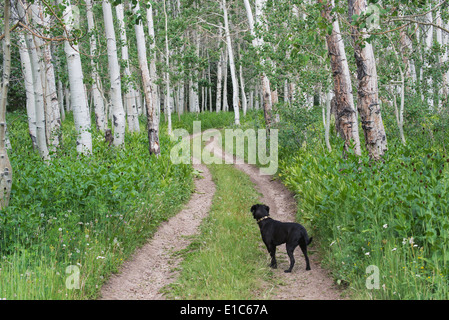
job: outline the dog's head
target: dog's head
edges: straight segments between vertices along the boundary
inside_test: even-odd
[[[258,220],[266,216],[269,216],[269,207],[265,205],[261,204],[256,204],[251,207],[251,211],[253,214],[254,219]]]

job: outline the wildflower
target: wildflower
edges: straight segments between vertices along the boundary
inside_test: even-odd
[[[407,243],[407,239],[405,238],[403,238],[402,244],[405,245]]]
[[[396,247],[392,249],[392,252],[396,251],[398,249]]]
[[[62,228],[57,229],[61,232],[62,230]]]
[[[333,246],[331,245],[335,244],[336,241],[335,240],[331,242],[330,246]]]
[[[368,256],[370,255],[370,252],[366,252],[365,255]]]
[[[414,239],[412,236],[409,240],[409,244],[413,245],[414,243]]]
[[[388,228],[388,224],[384,224],[383,227],[384,229]]]

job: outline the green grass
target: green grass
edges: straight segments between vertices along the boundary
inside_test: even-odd
[[[193,184],[191,165],[172,165],[168,152],[173,144],[165,133],[166,129],[162,126],[160,137],[162,152],[159,158],[149,156],[147,135],[143,124],[139,134],[126,134],[125,146],[121,148],[108,147],[100,133],[93,131],[93,154],[89,156],[79,156],[76,151],[75,136],[72,115],[68,114],[62,128],[63,147],[53,155],[49,164],[44,163],[32,148],[25,115],[18,113],[8,114],[9,132],[12,148],[9,153],[13,171],[13,186],[9,208],[0,211],[0,299],[91,299],[96,297],[103,282],[141,245],[156,231],[160,223],[177,213],[183,203],[187,201],[191,193]],[[73,273],[67,273],[69,265],[79,268],[79,289],[68,289],[65,284]]]
[[[178,279],[167,288],[168,293],[171,298],[182,299],[252,299],[263,295],[263,279],[271,272],[267,266],[267,256],[260,246],[261,241],[259,230],[249,210],[252,204],[258,202],[259,196],[248,176],[230,165],[219,165],[215,164],[209,166],[214,181],[217,187],[209,216],[203,221],[200,233],[183,253],[184,259],[181,265],[181,273]]]

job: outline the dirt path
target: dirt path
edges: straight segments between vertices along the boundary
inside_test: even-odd
[[[160,289],[174,281],[177,275],[176,268],[182,259],[172,254],[187,247],[190,241],[187,237],[195,234],[203,219],[208,214],[215,191],[215,186],[210,173],[205,165],[193,165],[196,170],[201,170],[202,179],[195,178],[195,190],[188,204],[175,216],[163,223],[150,241],[136,252],[128,261],[124,263],[119,274],[113,275],[107,283],[101,289],[101,299],[108,300],[139,300],[164,299],[164,295],[160,293]]]
[[[332,280],[326,271],[321,268],[318,258],[312,247],[309,254],[311,269],[310,271],[305,271],[305,261],[300,249],[298,248],[294,251],[294,255],[296,262],[292,272],[287,274],[282,271],[288,268],[289,261],[284,245],[277,247],[278,269],[274,270],[276,282],[282,284],[273,289],[271,299],[288,300],[333,300],[342,299],[342,292],[335,288]],[[273,180],[272,176],[266,175],[260,175],[258,167],[238,161],[243,164],[237,164],[236,158],[222,150],[215,140],[214,140],[205,147],[217,156],[221,156],[228,161],[233,158],[236,167],[248,175],[256,186],[256,188],[262,195],[260,201],[270,207],[270,214],[274,219],[282,221],[295,221],[296,203],[292,193],[278,180]],[[248,204],[248,212],[252,204]],[[261,244],[265,251],[265,245]]]
[[[203,179],[195,179],[195,192],[189,202],[182,211],[161,225],[151,240],[134,254],[128,261],[124,263],[119,274],[113,275],[101,289],[101,299],[111,300],[116,299],[122,300],[131,299],[164,299],[164,295],[159,290],[176,279],[177,273],[176,268],[180,262],[180,258],[172,254],[186,248],[190,241],[185,238],[196,233],[202,220],[208,214],[215,191],[215,185],[212,180],[211,174],[205,165],[194,165],[195,169],[202,171]],[[299,249],[295,250],[296,264],[291,274],[286,274],[282,271],[287,267],[288,263],[285,246],[279,246],[277,251],[278,263],[278,269],[274,271],[275,281],[279,285],[273,288],[270,298],[284,300],[294,300],[315,299],[320,300],[333,299],[341,299],[340,291],[334,288],[332,280],[320,266],[315,254],[310,254],[311,271],[305,271],[305,261]],[[263,195],[260,201],[270,207],[270,214],[276,219],[283,221],[295,221],[296,203],[292,194],[278,181],[273,179],[269,176],[259,174],[259,169],[251,165],[245,164],[235,164],[236,167],[250,176],[258,191]],[[222,151],[213,138],[205,147],[217,156],[233,160],[232,156]],[[248,204],[248,213],[250,208],[252,204]]]

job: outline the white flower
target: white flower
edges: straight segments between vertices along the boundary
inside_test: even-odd
[[[387,229],[385,228],[388,228],[388,224],[384,224],[383,227],[383,228]]]
[[[370,255],[370,252],[366,252],[365,255],[368,256]]]
[[[333,246],[331,245],[335,244],[336,241],[335,240],[331,242],[330,246]]]
[[[392,252],[396,251],[398,249],[396,247],[392,249]]]
[[[101,256],[97,256],[96,258],[97,260],[100,259],[105,259],[105,257]]]
[[[414,243],[414,238],[412,237],[409,239],[409,242],[412,246]]]
[[[57,229],[61,232],[62,230],[62,228]]]
[[[402,244],[405,245],[407,243],[407,239],[405,238],[403,238]]]

